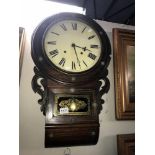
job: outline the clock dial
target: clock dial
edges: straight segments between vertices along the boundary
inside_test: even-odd
[[[100,38],[96,31],[90,26],[84,22],[80,20],[63,20],[54,24],[49,27],[45,34],[44,41],[44,46],[45,52],[49,60],[57,67],[62,70],[69,72],[81,72],[86,71],[92,68],[98,61],[101,55],[101,43]]]

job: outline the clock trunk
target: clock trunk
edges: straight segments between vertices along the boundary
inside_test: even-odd
[[[48,99],[47,97],[48,102],[46,110],[45,119],[45,147],[65,146],[76,145],[81,145],[96,144],[98,139],[99,133],[99,126],[98,109],[98,105],[97,96],[95,88],[95,81],[91,83],[84,83],[77,86],[75,85],[60,84],[60,83],[51,80],[47,80],[47,85],[48,85],[47,89]],[[61,110],[65,110],[66,107],[69,111],[63,111]]]

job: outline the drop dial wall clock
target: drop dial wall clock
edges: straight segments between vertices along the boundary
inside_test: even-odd
[[[108,92],[110,85],[107,77],[108,73],[107,67],[110,60],[110,43],[106,33],[95,21],[84,15],[72,13],[61,13],[47,18],[38,25],[32,36],[32,58],[35,64],[34,70],[35,74],[32,80],[32,86],[33,90],[41,95],[41,99],[37,100],[41,106],[41,110],[45,116],[45,147],[84,145],[96,144],[99,136],[99,125],[98,116],[102,108],[102,103],[104,102],[101,98],[103,94]],[[103,80],[103,86],[101,87],[102,81]],[[39,83],[39,78],[42,81]]]

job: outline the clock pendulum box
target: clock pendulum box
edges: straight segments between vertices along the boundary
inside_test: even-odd
[[[99,135],[99,115],[102,109],[102,105],[105,101],[101,98],[103,94],[108,92],[110,85],[108,78],[107,79],[108,72],[107,68],[110,61],[110,57],[111,49],[109,40],[105,32],[96,22],[84,15],[72,13],[62,13],[47,18],[37,27],[32,36],[31,46],[32,44],[31,52],[32,58],[35,64],[34,71],[35,74],[32,79],[32,88],[34,92],[39,94],[42,97],[37,101],[41,106],[41,110],[45,116],[45,147],[69,146],[82,145],[92,145],[97,143]],[[102,85],[101,79],[104,81]],[[69,43],[69,46],[64,45]],[[95,43],[95,45],[91,44]]]

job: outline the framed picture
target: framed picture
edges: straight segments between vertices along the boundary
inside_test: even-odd
[[[20,81],[21,73],[23,61],[24,52],[25,42],[25,29],[21,27],[19,27],[19,83]]]
[[[122,135],[117,135],[117,149],[118,155],[135,155],[135,134],[120,134]]]
[[[135,118],[135,33],[133,30],[129,30],[113,28],[113,40],[114,62],[115,90],[116,119],[121,120],[134,120]]]

